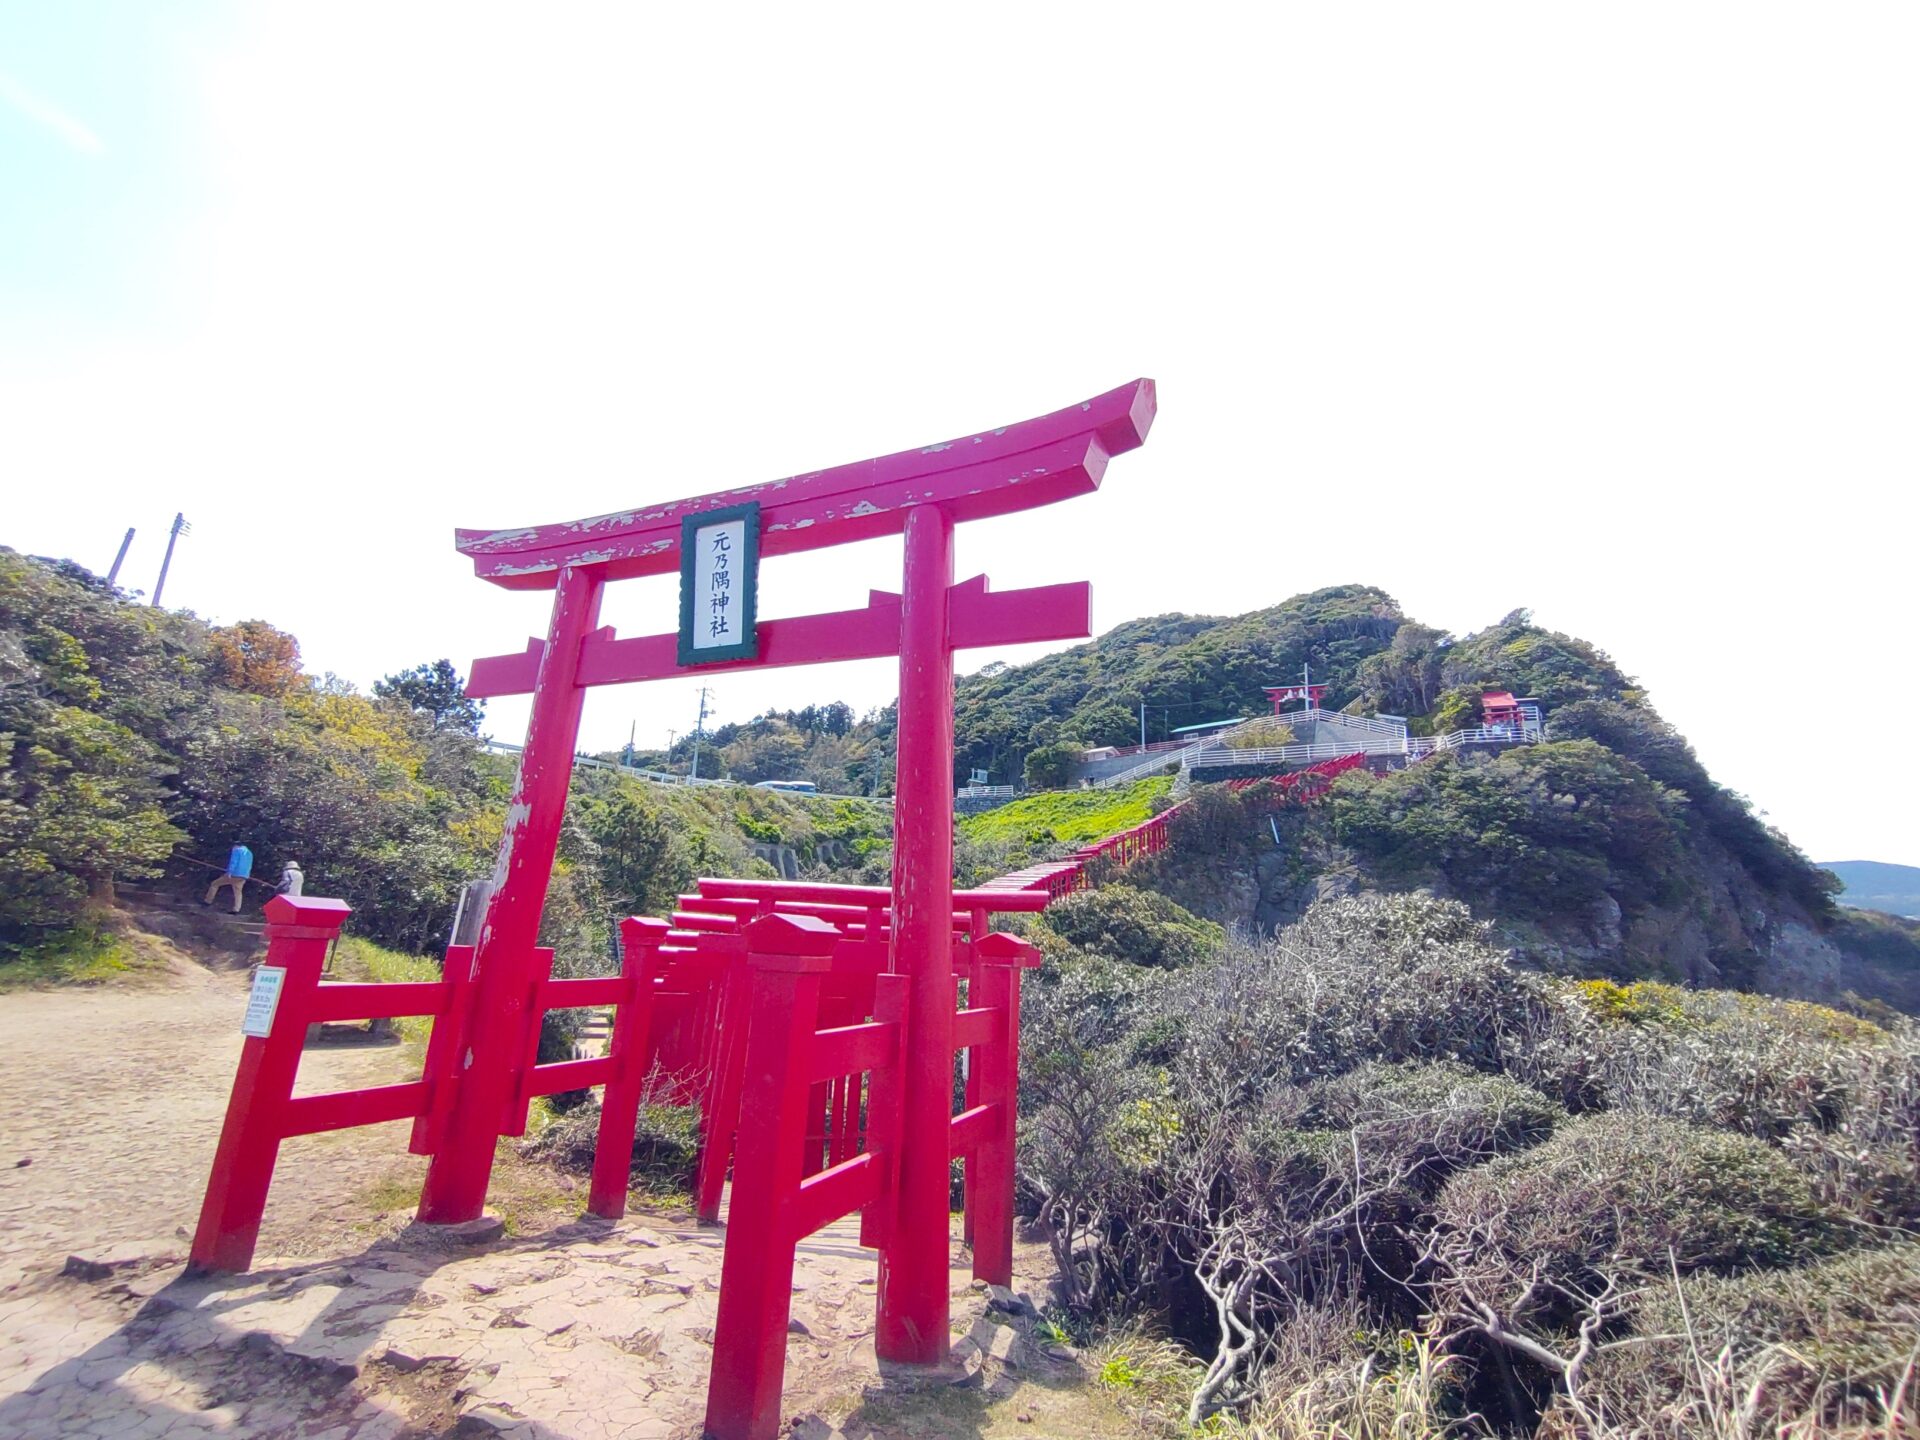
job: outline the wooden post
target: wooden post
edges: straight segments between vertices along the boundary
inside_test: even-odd
[[[776,916],[759,919],[747,927],[751,976],[750,1059],[741,1094],[741,1118],[709,1384],[705,1432],[715,1440],[771,1440],[778,1430],[796,1241],[791,1208],[802,1178],[801,1152],[793,1139],[803,1128],[809,1087],[807,1072],[822,984],[837,933],[827,922],[808,916]]]
[[[702,1144],[696,1168],[694,1200],[697,1219],[704,1223],[717,1223],[728,1168],[735,1150],[735,1127],[740,1112],[746,1039],[751,1002],[750,974],[742,957],[733,957],[717,986],[720,996],[720,1028],[713,1075],[707,1088],[708,1106],[703,1118]]]
[[[434,1020],[424,1059],[423,1078],[428,1086],[428,1102],[422,1115],[414,1121],[408,1149],[414,1154],[431,1155],[436,1151],[444,1134],[458,1088],[458,1064],[464,1048],[464,1035],[469,1016],[468,998],[472,980],[472,946],[468,944],[449,945],[442,966],[443,982],[447,988],[445,1011]]]
[[[427,1173],[417,1218],[428,1223],[454,1223],[477,1219],[483,1211],[497,1141],[514,1095],[526,1023],[535,946],[565,807],[584,694],[577,682],[582,644],[596,625],[604,583],[598,569],[569,565],[559,575],[546,645],[541,653],[527,738],[492,878],[492,889],[474,952],[471,1010],[452,1113]]]
[[[1021,970],[1038,965],[1038,949],[1014,936],[998,932],[983,939],[977,948],[979,998],[969,1000],[972,1007],[1000,1009],[1002,1016],[995,1041],[972,1052],[980,1083],[974,1104],[996,1106],[996,1122],[992,1136],[981,1143],[968,1162],[973,1228],[973,1273],[976,1279],[1003,1286],[1012,1284],[1012,1246],[1019,1051]]]
[[[633,1144],[637,1125],[637,1112],[645,1079],[654,985],[660,946],[670,926],[658,919],[630,917],[622,921],[622,975],[628,986],[625,997],[617,1008],[609,1050],[614,1070],[604,1089],[588,1205],[588,1212],[610,1220],[624,1216],[629,1187]]]
[[[980,975],[980,957],[977,946],[989,931],[989,912],[976,906],[971,909],[965,943],[965,965],[961,968],[968,985],[967,1005],[981,1005],[989,1003],[975,998],[975,987]],[[977,1166],[969,1159],[963,1166],[963,1239],[969,1245],[973,1244],[975,1216],[974,1185]],[[980,1103],[979,1094],[980,1085],[977,1058],[970,1055],[965,1074],[963,1109],[970,1109]]]
[[[351,911],[345,903],[335,899],[276,896],[265,905],[267,953],[263,966],[285,971],[268,1035],[245,1038],[190,1255],[192,1266],[205,1270],[244,1272],[251,1263],[282,1138],[312,1001],[328,950]]]
[[[953,1111],[953,663],[949,624],[953,574],[953,521],[938,505],[921,505],[906,517],[892,904],[891,969],[907,978],[908,1014],[902,1053],[900,1151],[895,1186],[893,1229],[880,1260],[876,1353],[889,1361],[935,1365],[949,1358],[950,1134]]]

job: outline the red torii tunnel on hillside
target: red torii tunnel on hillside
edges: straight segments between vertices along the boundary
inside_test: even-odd
[[[930,1365],[946,1360],[949,1338],[947,1211],[956,1009],[952,966],[953,654],[957,648],[1085,637],[1090,633],[1089,590],[1083,582],[994,595],[983,578],[954,585],[953,525],[1063,501],[1097,489],[1109,458],[1141,445],[1156,413],[1154,383],[1143,379],[1047,416],[898,454],[658,506],[520,530],[458,532],[458,543],[482,578],[507,588],[555,590],[548,634],[521,652],[476,661],[468,691],[477,698],[530,692],[533,713],[471,968],[473,1003],[468,1059],[421,1197],[421,1220],[470,1221],[482,1211],[497,1136],[514,1097],[542,907],[561,823],[585,688],[686,674],[701,633],[688,625],[700,522],[753,512],[759,555],[770,557],[896,533],[905,536],[901,593],[873,592],[865,609],[760,622],[740,644],[714,654],[710,668],[806,664],[898,654],[900,665],[899,739],[888,973],[900,978],[899,1138],[883,1234],[876,1343],[882,1358]],[[596,623],[607,581],[678,570],[684,577],[680,631],[625,640]]]

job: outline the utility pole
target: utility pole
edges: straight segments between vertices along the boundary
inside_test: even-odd
[[[700,748],[704,732],[704,721],[706,717],[711,693],[710,687],[702,686],[699,692],[699,708],[694,739],[690,781],[697,781],[699,773]]]
[[[1147,705],[1143,699],[1140,705],[1140,746],[1143,750],[1147,744]]]
[[[623,761],[630,769],[633,765],[634,753],[634,743],[637,726],[637,719],[630,722],[630,734],[623,756]]]
[[[160,606],[164,586],[177,538],[182,534],[190,532],[191,527],[181,514],[177,512],[170,531],[163,562],[152,598],[151,603],[154,607]]]
[[[135,534],[135,528],[129,527],[126,532],[115,559],[107,577],[107,582],[110,587],[116,585],[117,577]]]

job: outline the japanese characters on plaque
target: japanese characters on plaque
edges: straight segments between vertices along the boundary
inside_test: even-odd
[[[678,650],[679,664],[687,665],[756,657],[758,652],[756,626],[759,505],[748,504],[685,517],[682,523],[680,628]]]
[[[271,967],[262,965],[255,971],[244,1014],[242,1030],[244,1036],[263,1038],[270,1036],[286,974],[284,967]]]

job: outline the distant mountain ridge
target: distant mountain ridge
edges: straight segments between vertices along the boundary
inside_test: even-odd
[[[1836,898],[1843,905],[1856,908],[1876,910],[1913,919],[1920,919],[1920,867],[1873,861],[1844,861],[1826,863],[1823,867],[1840,878],[1844,888]]]

